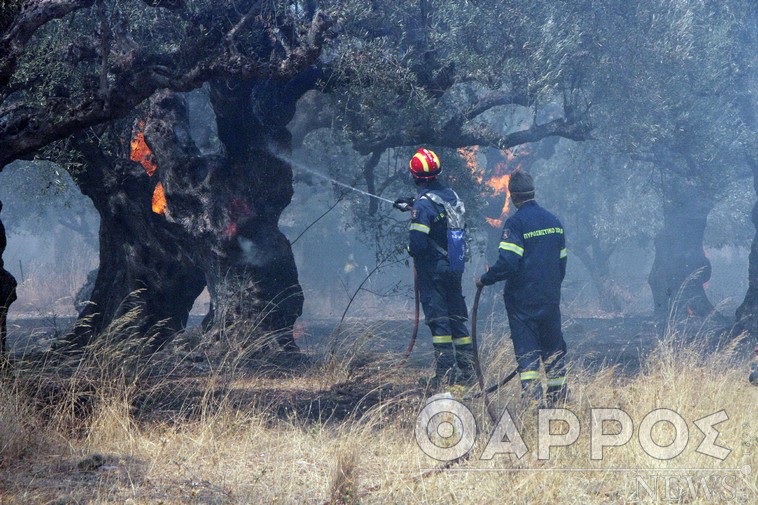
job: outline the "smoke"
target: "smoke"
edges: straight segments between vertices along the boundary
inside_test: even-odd
[[[251,240],[242,236],[238,236],[237,239],[241,252],[240,263],[257,267],[262,267],[272,262],[276,259],[275,253],[269,250],[259,247]]]

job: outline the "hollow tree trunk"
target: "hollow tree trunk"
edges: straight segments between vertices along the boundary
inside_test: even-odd
[[[127,154],[117,157],[106,156],[99,147],[86,141],[77,141],[76,146],[85,159],[85,171],[77,176],[77,182],[83,194],[91,198],[100,216],[99,241],[100,265],[89,301],[79,315],[79,321],[72,333],[66,339],[65,343],[79,349],[107,329],[110,324],[134,309],[138,309],[138,320],[129,325],[131,335],[153,335],[152,348],[158,348],[177,332],[185,327],[192,305],[205,286],[205,279],[201,270],[196,267],[183,242],[185,238],[179,229],[151,210],[153,190],[157,182],[154,177],[149,177],[138,163],[130,161]]]
[[[6,355],[7,349],[6,345],[7,329],[7,316],[9,307],[16,299],[16,288],[17,284],[15,278],[7,271],[4,268],[3,254],[7,245],[5,230],[0,218],[0,353],[1,351],[0,360]],[[2,202],[0,202],[0,213],[2,210]]]
[[[707,216],[715,204],[713,197],[706,189],[698,186],[696,180],[670,177],[664,182],[663,195],[663,227],[655,238],[655,258],[647,281],[652,291],[655,315],[662,318],[671,316],[678,318],[689,315],[706,316],[712,312],[713,308],[705,293],[704,285],[711,277],[711,264],[704,253],[703,242]]]
[[[219,137],[225,149],[223,157],[202,157],[189,137],[186,107],[182,98],[170,93],[157,94],[151,102],[151,110],[145,133],[160,166],[159,174],[166,191],[168,220],[177,224],[192,238],[198,263],[204,269],[213,308],[212,333],[246,344],[272,333],[285,350],[296,350],[291,328],[302,312],[303,297],[290,244],[278,228],[279,217],[293,195],[291,166],[287,160],[290,152],[291,138],[285,126],[294,113],[294,96],[288,96],[277,83],[250,81],[241,84],[219,83],[212,84],[211,100],[217,119]]]

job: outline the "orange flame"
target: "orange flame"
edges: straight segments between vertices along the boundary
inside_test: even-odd
[[[505,219],[510,211],[510,201],[508,189],[508,183],[513,172],[522,168],[521,166],[524,160],[523,156],[530,154],[526,149],[522,148],[517,151],[513,150],[506,150],[500,151],[505,160],[494,167],[493,173],[485,182],[485,170],[479,167],[477,160],[478,146],[464,148],[460,148],[456,151],[462,157],[477,183],[481,184],[483,182],[494,191],[490,195],[504,195],[505,199],[499,218],[485,218],[490,226],[497,228],[502,227]]]
[[[472,147],[462,148],[457,149],[458,154],[462,157],[475,179],[478,184],[482,183],[483,177],[483,170],[479,168],[476,158],[478,149],[477,145]]]
[[[137,130],[131,140],[130,145],[131,148],[130,159],[141,164],[149,176],[152,176],[155,172],[157,168],[153,153],[145,141],[144,133],[145,121],[139,121],[137,125]]]
[[[144,135],[145,121],[141,120],[137,122],[134,134],[130,142],[130,160],[140,163],[144,169],[148,176],[152,177],[158,168],[152,151],[146,143]],[[154,189],[152,197],[151,208],[154,213],[161,215],[165,215],[167,207],[167,203],[164,188],[161,182],[158,182]]]
[[[154,190],[152,198],[152,211],[157,214],[164,215],[166,214],[167,205],[164,188],[161,182],[158,182]]]
[[[505,194],[505,200],[500,214],[500,218],[496,219],[491,218],[487,218],[488,223],[492,226],[496,228],[502,227],[505,218],[510,210],[510,202],[508,188],[508,184],[512,174],[503,174],[501,175],[496,175],[487,180],[486,184],[493,189],[495,195]],[[505,168],[503,165],[497,165],[496,172],[499,172]]]

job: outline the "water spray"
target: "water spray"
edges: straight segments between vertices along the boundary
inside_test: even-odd
[[[394,201],[388,199],[351,186],[332,178],[290,158],[274,153],[274,156],[298,169],[325,180],[344,188],[361,194],[390,204],[394,204]]]
[[[281,160],[289,164],[293,167],[325,180],[344,188],[381,201],[394,205],[394,202],[388,199],[348,185],[342,182],[336,180],[288,157],[278,153],[272,150],[272,154]],[[419,327],[420,313],[420,295],[415,263],[414,261],[413,273],[414,279],[415,309],[414,328],[409,344],[405,352],[403,357],[397,366],[398,368],[404,365],[413,350],[417,337]],[[340,322],[340,326],[353,300],[351,299]],[[334,207],[333,205],[329,210]]]

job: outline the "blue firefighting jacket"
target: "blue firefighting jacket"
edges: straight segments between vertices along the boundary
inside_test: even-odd
[[[444,200],[454,205],[457,201],[455,194],[451,189],[437,181],[433,181],[426,188],[418,192],[413,206],[409,228],[409,253],[416,261],[416,270],[434,270],[443,266],[447,267],[447,257],[442,251],[447,251],[447,220],[444,207],[436,205],[430,200],[421,196],[429,192],[434,192]]]
[[[551,303],[560,303],[560,288],[566,272],[567,257],[564,230],[557,217],[533,201],[524,203],[515,214],[505,222],[499,249],[498,261],[481,278],[482,284],[489,285],[506,279],[505,294],[506,305],[530,306]]]

